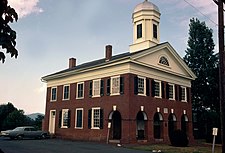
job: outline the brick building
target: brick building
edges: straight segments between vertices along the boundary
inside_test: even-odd
[[[42,77],[42,80],[47,83],[47,90],[46,107],[44,129],[59,137],[78,140],[97,141],[105,141],[121,143],[153,142],[168,142],[170,133],[176,129],[181,129],[187,133],[190,139],[193,139],[192,132],[192,115],[191,92],[191,83],[196,77],[173,48],[168,42],[160,43],[160,35],[159,30],[160,16],[159,7],[146,0],[136,6],[133,13],[133,43],[130,47],[130,51],[119,55],[112,55],[112,46],[107,44],[104,58],[79,65],[76,65],[76,58],[69,58],[69,68],[59,72]]]

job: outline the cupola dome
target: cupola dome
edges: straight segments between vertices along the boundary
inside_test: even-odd
[[[136,6],[133,13],[136,13],[140,11],[147,10],[154,10],[158,12],[160,12],[158,7],[154,4],[150,2],[147,0],[145,0],[145,1],[141,3]]]

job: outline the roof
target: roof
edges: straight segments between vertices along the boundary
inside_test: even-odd
[[[171,47],[172,48],[168,42],[165,42],[154,46],[147,49],[142,50],[135,52],[132,53],[128,52],[112,56],[112,58],[108,61],[104,58],[81,64],[74,67],[65,69],[61,71],[55,73],[42,77],[42,81],[47,81],[64,76],[70,75],[76,73],[83,72],[83,70],[88,70],[94,68],[96,68],[102,66],[107,66],[113,63],[124,60],[128,59],[132,59],[136,57],[142,56],[142,54],[145,55],[146,53],[150,53],[156,49],[157,51],[157,48],[167,47]],[[170,49],[179,60],[179,61],[184,68],[187,69],[188,73],[191,74],[192,77],[195,78],[195,76],[184,62],[180,56],[173,50],[175,49]]]
[[[131,53],[129,52],[124,53],[112,56],[113,57],[109,60],[111,61],[106,61],[106,59],[104,58],[100,59],[85,63],[78,65],[72,68],[68,68],[58,72],[42,77],[43,82],[44,81],[46,81],[49,79],[46,79],[52,76],[57,75],[58,75],[69,72],[73,71],[77,71],[81,70],[95,67],[109,64],[122,59],[129,58],[132,56],[130,55],[134,55],[144,51],[147,50],[146,48],[145,50],[143,50]],[[164,43],[160,44],[155,46],[158,46],[164,44]]]
[[[137,5],[134,10],[134,13],[145,10],[154,10],[158,12],[160,12],[159,9],[156,5],[152,3],[147,0],[145,0],[145,1]]]

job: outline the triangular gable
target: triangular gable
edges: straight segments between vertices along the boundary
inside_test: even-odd
[[[167,72],[167,73],[171,73],[175,75],[179,75],[190,79],[193,80],[197,77],[195,75],[183,60],[174,49],[168,42],[165,43],[161,44],[145,50],[135,54],[131,56],[131,59],[137,63],[156,69]],[[160,59],[160,58],[165,57],[168,61],[169,66],[164,63],[164,64],[159,63]]]

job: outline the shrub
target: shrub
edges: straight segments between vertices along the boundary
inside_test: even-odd
[[[181,130],[175,130],[175,131],[171,133],[170,137],[170,141],[172,146],[180,147],[184,147],[188,146],[189,141],[188,140],[186,133]]]

